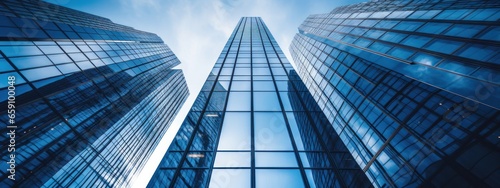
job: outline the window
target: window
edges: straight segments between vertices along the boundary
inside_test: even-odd
[[[10,59],[18,69],[24,69],[28,68],[39,67],[43,66],[52,65],[52,64],[48,58],[46,56],[42,55],[40,56],[33,56],[14,58],[10,58]]]
[[[402,44],[409,45],[407,46],[412,46],[418,48],[422,47],[423,46],[429,42],[432,38],[422,36],[412,35],[411,35],[406,38],[406,39],[402,41]]]
[[[256,187],[263,188],[275,188],[279,187],[294,188],[301,188],[305,187],[304,183],[299,170],[297,169],[257,169],[255,173],[256,173]]]
[[[471,38],[477,34],[479,32],[485,28],[485,26],[475,25],[458,24],[454,24],[445,34],[445,35],[456,36],[458,37]]]
[[[58,69],[52,66],[50,67],[46,67],[33,69],[22,71],[21,72],[29,81],[33,81],[42,79],[59,75],[61,75],[61,74]]]
[[[254,112],[254,131],[255,141],[254,145],[256,150],[293,150],[290,139],[284,119],[282,112]]]
[[[452,41],[448,40],[436,39],[435,40],[431,42],[427,45],[426,49],[438,52],[449,54],[453,53],[456,50],[463,44],[462,42]]]
[[[254,110],[257,111],[281,111],[280,103],[276,94],[276,92],[254,92]]]
[[[480,9],[476,10],[468,15],[468,16],[463,19],[465,20],[469,20],[488,21],[498,21],[500,18],[500,9],[498,8],[492,8],[490,9]]]
[[[220,187],[218,188],[227,187],[249,188],[250,188],[251,184],[250,174],[250,170],[246,169],[214,169],[212,172],[210,183],[209,187]],[[188,178],[191,179],[193,178]]]
[[[414,52],[411,50],[406,49],[397,47],[394,47],[388,54],[395,57],[402,59],[408,59],[408,57],[410,57]]]
[[[298,167],[297,161],[294,153],[292,152],[255,152],[255,163],[256,167]]]
[[[422,25],[423,25],[423,22],[409,21],[403,21],[401,22],[392,29],[399,30],[410,31],[414,31]]]
[[[250,121],[251,123],[250,116],[250,112],[226,112],[223,123],[221,133],[219,140],[218,150],[250,150]]]
[[[250,111],[250,92],[230,92],[227,107],[227,111]]]
[[[447,23],[427,23],[419,29],[417,30],[420,32],[434,34],[439,34],[448,28],[451,24]]]
[[[482,34],[479,38],[485,40],[487,40],[500,41],[500,27],[496,26],[497,27],[491,27],[486,33]]]

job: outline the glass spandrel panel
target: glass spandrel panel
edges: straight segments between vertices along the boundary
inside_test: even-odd
[[[275,188],[279,187],[294,188],[301,188],[305,187],[302,177],[298,169],[258,169],[255,171],[256,179],[256,187],[263,188]]]
[[[250,112],[226,112],[223,123],[221,133],[219,140],[218,150],[250,150],[250,122],[251,124],[250,116]]]
[[[282,112],[255,112],[254,117],[254,125],[255,141],[254,145],[256,150],[293,150],[291,143],[290,138],[283,116]]]

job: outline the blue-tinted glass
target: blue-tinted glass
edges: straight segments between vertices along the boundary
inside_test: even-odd
[[[423,25],[423,22],[407,21],[403,21],[401,22],[392,29],[408,31],[414,31],[422,25]]]
[[[222,128],[221,134],[218,147],[218,150],[250,150],[250,112],[226,112],[223,123]]]
[[[449,54],[453,53],[456,50],[464,43],[460,42],[447,40],[436,39],[428,44],[425,48],[434,51]]]
[[[410,35],[404,40],[400,43],[407,45],[419,48],[423,46],[429,42],[432,38],[422,36]]]
[[[28,69],[30,70],[21,71],[21,72],[29,81],[33,81],[37,80],[54,76],[61,75],[61,74],[57,68],[53,67],[42,67],[44,68]]]
[[[48,58],[47,60],[47,57],[43,55],[39,56],[30,56],[26,57],[10,58],[10,59],[18,69],[24,69],[28,68],[39,67],[43,66],[52,65],[52,64]]]
[[[250,170],[244,169],[214,169],[212,172],[210,183],[209,187],[220,188],[229,188],[233,187],[244,188],[250,188],[251,186]]]
[[[431,23],[427,23],[418,29],[419,32],[434,34],[439,34],[448,28],[451,24],[447,23],[441,23],[429,22]]]
[[[468,45],[462,50],[457,54],[460,56],[477,60],[482,61],[489,61],[499,64],[500,64],[500,60],[496,59],[496,58],[492,61],[489,59],[493,57],[494,57],[500,52],[500,48],[491,46],[481,45]]]
[[[249,81],[232,81],[231,90],[234,91],[250,91],[251,89],[251,82]]]
[[[475,25],[456,24],[455,24],[446,32],[444,33],[447,35],[456,36],[460,37],[471,38],[474,36],[479,32],[485,28],[485,26]]]
[[[214,163],[214,167],[249,167],[251,166],[250,161],[251,163],[251,159],[250,152],[217,152],[216,158]]]
[[[9,57],[20,56],[37,55],[41,55],[43,53],[35,46],[0,46],[0,50],[7,56]]]
[[[394,47],[396,48],[394,48],[390,51],[387,53],[393,56],[398,58],[405,59],[409,58],[414,52],[411,50],[406,49],[402,48]]]
[[[256,111],[281,111],[281,109],[279,101],[276,92],[253,92],[254,96],[254,103],[253,103],[255,112]]]
[[[444,61],[440,63],[438,67],[455,72],[463,74],[469,74],[477,68],[477,66],[471,65],[464,63],[457,62],[447,60],[449,61]]]
[[[292,146],[290,140],[290,136],[287,129],[283,116],[282,112],[254,112],[254,123],[255,131],[254,129],[255,139],[255,150],[292,150]]]
[[[500,27],[498,26],[496,27],[491,27],[486,33],[482,34],[479,38],[486,40],[500,41]]]
[[[412,58],[413,62],[421,64],[429,65],[433,66],[437,64],[437,63],[442,59],[428,54],[420,53],[416,53]]]
[[[291,152],[256,152],[255,155],[255,163],[256,167],[298,167],[297,161],[295,155],[295,153]]]
[[[256,187],[263,188],[274,188],[278,187],[295,188],[300,188],[305,187],[302,177],[299,170],[291,169],[258,169],[255,171],[256,175]]]
[[[250,101],[251,103],[250,96],[250,92],[230,92],[226,111],[250,111]]]

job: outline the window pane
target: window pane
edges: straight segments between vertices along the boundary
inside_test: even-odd
[[[276,188],[280,187],[293,188],[300,188],[305,187],[302,177],[298,169],[257,169],[255,173],[256,173],[256,187],[263,188]]]
[[[250,150],[250,112],[226,112],[222,128],[220,139],[219,141],[218,150]]]
[[[281,111],[281,109],[276,92],[254,92],[254,110],[257,111]]]
[[[273,81],[256,81],[252,82],[254,83],[254,91],[275,91],[275,89]]]
[[[62,75],[61,74],[58,69],[52,66],[53,67],[48,67],[32,69],[23,71],[20,72],[30,81],[32,81],[50,77],[58,75]]]
[[[231,91],[249,91],[251,90],[251,86],[250,81],[234,81],[232,82]]]
[[[217,152],[216,158],[214,163],[214,167],[250,167],[251,165],[250,166],[251,157],[249,152]]]
[[[463,43],[461,42],[447,40],[443,40],[437,39],[433,41],[426,47],[427,49],[443,53],[450,54],[460,47]]]
[[[251,184],[250,174],[250,170],[246,169],[214,169],[212,172],[209,188],[232,188],[236,187],[241,188],[250,188]]]
[[[230,92],[229,98],[227,106],[227,111],[250,111],[250,92]]]
[[[293,150],[290,139],[283,116],[281,112],[257,112],[254,114],[255,142],[255,150]]]
[[[297,161],[295,156],[293,152],[256,152],[255,155],[255,163],[256,167],[298,167]]]

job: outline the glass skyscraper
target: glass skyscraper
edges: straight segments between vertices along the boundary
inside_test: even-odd
[[[500,187],[500,76],[500,1],[438,0],[380,0],[336,8],[329,13],[309,16],[299,28],[290,48],[299,75],[337,134],[361,168],[375,187]]]
[[[19,187],[127,187],[142,169],[188,95],[188,90],[181,70],[173,69],[181,63],[157,35],[114,23],[108,19],[41,1],[12,1],[0,1],[0,104],[3,108],[0,112],[1,142],[0,184],[4,186]],[[12,113],[5,108],[10,101],[15,101],[15,117],[10,119]],[[15,151],[8,150],[7,146],[13,144],[12,139],[6,133],[15,132],[14,143]],[[15,172],[9,171],[13,164],[8,164],[11,154],[15,155]],[[8,81],[11,76],[15,77],[14,90]],[[12,88],[15,93],[15,99],[10,96]]]
[[[290,64],[261,18],[255,17],[244,17],[238,23],[214,66],[194,104],[149,183],[148,187],[260,187],[372,187],[371,183],[336,133]]]

